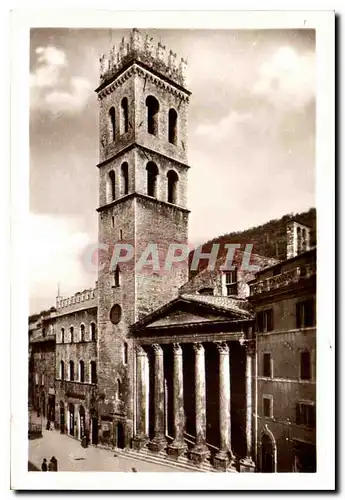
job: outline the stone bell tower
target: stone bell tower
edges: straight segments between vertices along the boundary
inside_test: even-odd
[[[188,214],[186,203],[188,163],[187,158],[187,115],[190,92],[185,87],[186,63],[183,59],[177,64],[176,54],[168,50],[159,42],[155,47],[150,36],[143,37],[139,30],[133,29],[128,40],[122,39],[120,45],[111,49],[108,57],[100,57],[100,84],[96,90],[100,106],[100,146],[99,181],[99,242],[102,246],[98,277],[98,411],[100,422],[99,440],[119,446],[124,443],[129,445],[134,432],[135,411],[133,343],[128,337],[129,325],[176,297],[178,289],[188,278],[188,269],[186,260],[166,270],[164,264],[170,244],[187,244]],[[115,266],[111,261],[113,247],[120,243],[133,251],[132,258]]]

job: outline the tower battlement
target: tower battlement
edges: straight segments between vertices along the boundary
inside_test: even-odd
[[[127,66],[135,61],[141,62],[160,73],[181,86],[185,86],[186,82],[187,61],[182,57],[178,62],[177,54],[169,50],[159,41],[156,45],[152,36],[147,34],[144,36],[138,29],[133,28],[127,41],[124,36],[119,46],[113,46],[109,51],[108,55],[102,54],[100,58],[100,85],[104,84],[108,81],[111,80]]]

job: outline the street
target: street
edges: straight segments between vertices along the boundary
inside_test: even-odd
[[[29,470],[34,470],[34,467],[41,469],[43,458],[47,458],[48,464],[52,456],[56,457],[58,461],[58,471],[71,471],[80,472],[85,471],[112,472],[116,471],[121,472],[176,472],[176,469],[169,466],[164,466],[159,464],[146,462],[123,456],[116,456],[116,450],[107,450],[91,446],[87,448],[82,447],[80,441],[68,436],[62,434],[58,431],[54,430],[47,431],[44,425],[43,432],[43,437],[31,440],[29,440],[29,452],[28,457],[29,463]]]

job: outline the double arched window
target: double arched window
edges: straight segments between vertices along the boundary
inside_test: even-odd
[[[168,188],[167,199],[169,203],[177,204],[177,191],[178,177],[177,173],[173,170],[169,170],[167,174],[168,184]]]
[[[120,113],[120,133],[121,135],[127,132],[128,132],[129,121],[128,112],[128,101],[127,97],[125,97],[121,100]]]
[[[177,144],[177,113],[175,109],[171,108],[169,111],[168,116],[168,138],[169,142],[175,145]]]
[[[158,100],[154,97],[149,95],[146,99],[147,115],[147,132],[150,134],[158,136],[158,120],[159,104]]]
[[[158,173],[159,173],[157,165],[153,162],[149,161],[146,168],[147,172],[147,192],[148,196],[157,197],[157,181]]]
[[[116,135],[116,125],[115,108],[113,107],[111,107],[109,111],[110,130],[110,137],[111,141],[115,141]]]

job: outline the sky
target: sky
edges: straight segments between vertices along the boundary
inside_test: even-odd
[[[187,86],[192,93],[189,108],[188,139],[188,156],[190,168],[188,176],[189,242],[194,246],[221,234],[245,229],[289,213],[307,210],[315,204],[315,31],[308,30],[141,30],[188,60]],[[98,169],[98,103],[94,89],[99,85],[99,55],[130,34],[128,30],[92,29],[40,29],[31,29],[30,60],[30,231],[30,313],[35,312],[54,305],[59,283],[61,295],[68,296],[83,288],[94,286],[97,276],[84,268],[81,257],[87,245],[97,243]]]

